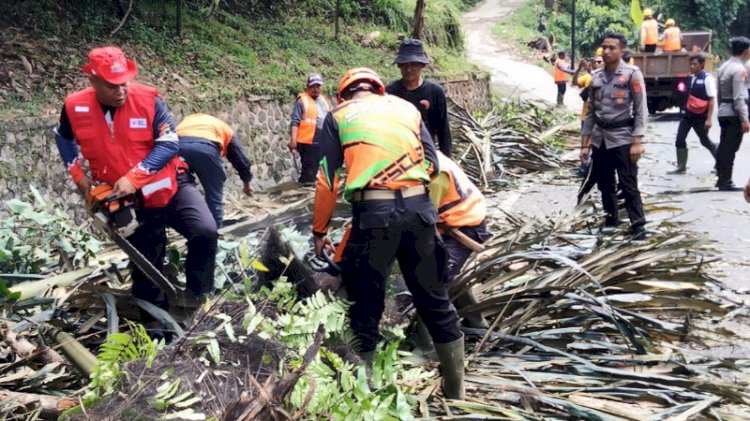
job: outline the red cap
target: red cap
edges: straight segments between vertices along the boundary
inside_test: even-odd
[[[120,48],[111,46],[96,48],[90,51],[88,57],[89,61],[84,65],[82,69],[84,73],[98,77],[112,84],[118,85],[123,84],[133,79],[137,74],[137,65],[131,60],[127,59]]]

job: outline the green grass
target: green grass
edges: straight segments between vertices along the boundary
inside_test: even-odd
[[[109,7],[109,2],[81,0],[77,9],[65,8],[53,0],[19,1],[13,10],[0,17],[0,26],[10,28],[0,41],[0,49],[15,52],[9,64],[14,77],[7,90],[0,74],[0,119],[57,113],[67,92],[88,85],[80,69],[90,48],[107,44],[120,45],[139,65],[139,80],[158,87],[169,104],[183,104],[195,110],[223,109],[232,102],[257,95],[288,98],[302,90],[307,73],[320,71],[327,82],[325,89],[329,95],[335,91],[340,77],[349,67],[362,66],[372,67],[387,81],[399,78],[398,70],[392,63],[399,43],[398,36],[405,33],[403,26],[386,27],[360,18],[341,19],[340,39],[335,40],[333,20],[325,15],[308,16],[303,13],[282,19],[255,17],[247,18],[227,10],[220,10],[209,20],[189,2],[183,18],[184,30],[182,40],[174,36],[174,7],[172,2],[138,1],[130,17],[117,34],[109,37],[109,32],[119,24]],[[429,4],[425,32],[441,45],[427,46],[433,62],[426,70],[428,77],[453,77],[478,71],[462,57],[462,43],[454,46],[445,34],[451,30],[450,22],[457,22],[458,8],[451,0],[435,0]],[[414,0],[376,0],[387,5],[401,5],[400,19],[410,18]],[[34,65],[34,75],[27,75],[21,61],[22,55]],[[377,30],[381,34],[366,46],[363,40]],[[464,9],[473,0],[465,0]]]

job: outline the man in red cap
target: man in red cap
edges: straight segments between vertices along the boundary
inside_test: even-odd
[[[170,112],[155,88],[132,82],[137,73],[137,65],[127,58],[119,48],[109,46],[91,50],[82,71],[89,76],[90,87],[67,96],[55,132],[58,149],[70,175],[90,206],[89,191],[93,185],[105,183],[111,185],[115,194],[137,194],[142,204],[137,211],[139,228],[127,239],[158,268],[162,266],[166,251],[166,226],[172,227],[187,239],[188,251],[186,265],[187,289],[188,299],[202,300],[213,284],[217,238],[217,227],[204,200],[185,172],[186,166],[178,157],[178,139]],[[132,292],[134,296],[168,310],[169,305],[163,292],[138,269],[134,267]],[[151,316],[142,311],[143,321],[155,328],[157,324]],[[90,175],[85,172],[82,165],[83,158],[88,161]]]

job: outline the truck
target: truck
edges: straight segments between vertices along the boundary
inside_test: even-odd
[[[682,51],[674,52],[659,52],[649,53],[641,52],[633,54],[634,64],[640,68],[643,74],[646,87],[648,112],[652,114],[675,106],[683,108],[686,102],[690,72],[689,67],[689,56],[696,52],[706,53],[705,70],[710,72],[714,65],[714,60],[711,54],[711,45],[712,31],[707,31],[682,32]]]

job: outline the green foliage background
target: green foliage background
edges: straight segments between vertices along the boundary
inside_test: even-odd
[[[111,1],[79,0],[73,8],[69,2],[60,0],[21,0],[6,8],[0,16],[0,28],[4,28],[0,48],[13,52],[2,70],[12,74],[12,84],[3,86],[7,81],[0,77],[0,118],[43,113],[56,114],[66,93],[87,85],[80,69],[90,48],[108,44],[119,45],[139,63],[139,80],[159,87],[169,104],[190,104],[195,110],[223,107],[226,103],[257,95],[292,96],[302,88],[307,72],[321,72],[329,82],[325,89],[333,90],[339,77],[350,67],[371,66],[387,80],[398,78],[398,71],[392,62],[401,36],[408,36],[411,30],[415,0],[343,0],[339,39],[334,36],[335,0],[222,0],[211,16],[207,17],[212,0],[186,1],[183,11],[183,37],[177,37],[175,32],[176,10],[174,1],[135,0],[132,11],[120,31],[110,34],[120,23]],[[433,64],[427,69],[428,77],[452,77],[478,71],[462,56],[463,40],[459,29],[460,13],[478,0],[430,0],[425,11],[425,37]],[[33,74],[29,75],[21,56],[34,66]]]

